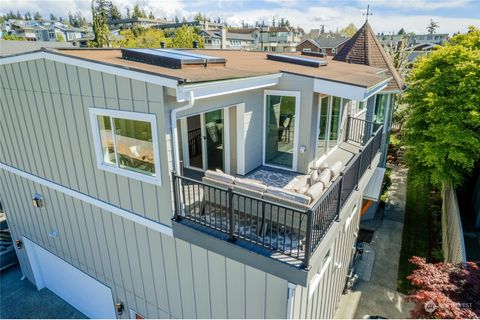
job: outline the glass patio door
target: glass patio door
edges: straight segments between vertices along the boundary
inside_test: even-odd
[[[223,108],[219,110],[211,111],[204,114],[204,133],[205,151],[206,155],[205,160],[205,168],[211,170],[219,169],[224,171],[224,115]]]
[[[188,149],[188,160],[189,167],[203,170],[203,144],[201,122],[201,115],[196,115],[186,118],[187,125]]]
[[[322,97],[320,104],[318,127],[317,152],[316,153],[317,158],[318,158],[332,150],[338,143],[342,113],[342,98],[333,96]]]
[[[289,169],[294,169],[294,153],[296,129],[295,124],[297,97],[293,96],[272,95],[268,94],[266,97],[265,113],[264,164]]]

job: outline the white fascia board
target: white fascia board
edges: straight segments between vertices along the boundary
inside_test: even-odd
[[[237,79],[226,80],[222,81],[212,81],[199,84],[183,85],[179,85],[177,91],[177,102],[183,102],[187,101],[191,91],[194,93],[195,100],[209,98],[229,94],[252,90],[277,85],[282,74],[279,73],[270,75]]]
[[[386,87],[390,78],[384,80],[376,85],[369,88],[362,87],[338,82],[321,79],[314,79],[314,92],[331,95],[353,100],[359,101],[363,101],[374,95]]]
[[[157,75],[126,69],[121,66],[109,65],[72,57],[69,57],[65,55],[47,52],[35,52],[3,58],[0,59],[0,65],[22,62],[40,59],[46,59],[89,69],[96,71],[103,72],[137,80],[157,85],[173,88],[177,88],[178,84],[178,80]]]

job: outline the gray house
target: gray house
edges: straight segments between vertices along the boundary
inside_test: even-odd
[[[358,103],[363,102],[368,114],[375,105],[376,96],[389,85],[391,77],[382,69],[296,54],[287,55],[225,50],[117,49],[51,49],[4,57],[0,61],[0,200],[8,219],[23,274],[40,289],[47,287],[89,317],[114,318],[148,317],[157,318],[332,318],[352,268],[363,197],[379,197],[370,193],[381,155],[381,144],[385,132],[382,125],[359,117]]]

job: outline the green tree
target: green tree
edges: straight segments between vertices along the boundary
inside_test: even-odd
[[[151,28],[133,27],[135,28],[121,30],[120,34],[122,35],[123,39],[118,41],[113,45],[118,47],[133,48],[159,48],[161,42],[164,42],[167,47],[169,47],[171,43],[171,39],[167,38],[162,30]]]
[[[56,35],[56,41],[59,42],[65,42],[65,37],[62,35],[64,34],[58,33]]]
[[[144,10],[140,8],[141,7],[137,4],[133,6],[132,18],[147,18],[147,16]]]
[[[35,12],[34,16],[34,20],[37,21],[38,21],[42,20],[42,16],[38,11],[36,12]]]
[[[433,34],[437,31],[436,30],[439,26],[438,22],[437,22],[432,19],[431,18],[429,25],[427,26],[427,30],[429,34]]]
[[[408,113],[404,129],[404,143],[408,147],[406,156],[409,167],[413,170],[419,182],[430,183],[438,187],[444,184],[460,185],[468,175],[472,173],[475,165],[480,159],[480,29],[471,26],[468,33],[455,36],[444,46],[424,56],[417,59],[407,79],[408,88],[403,99],[409,106]]]
[[[183,27],[177,29],[174,34],[171,44],[172,48],[193,48],[193,41],[197,41],[199,48],[204,48],[204,41],[202,37],[194,31],[194,29],[185,25],[181,26]]]
[[[107,47],[109,44],[109,27],[107,22],[108,14],[108,2],[105,0],[92,0],[91,8],[92,12],[92,23],[94,35],[94,39],[93,42],[89,43],[89,46],[100,47]]]
[[[3,37],[4,40],[22,41],[23,41],[27,39],[23,37],[19,37],[15,35],[4,34]]]
[[[113,4],[114,3],[110,1],[108,5],[108,19],[115,20],[122,19],[121,13],[120,12],[117,6]]]
[[[52,13],[50,13],[50,20],[55,21],[57,20],[56,16]]]
[[[345,27],[340,30],[340,34],[345,37],[352,37],[357,31],[358,30],[356,26],[352,23],[350,23]]]
[[[404,29],[405,28],[401,28],[398,32],[397,34],[400,35],[405,35],[406,33]]]

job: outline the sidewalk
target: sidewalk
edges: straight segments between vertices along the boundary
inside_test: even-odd
[[[406,191],[407,169],[401,165],[393,167],[391,178],[393,183],[389,189],[390,205],[385,211],[382,225],[376,230],[370,245],[375,254],[375,259],[370,281],[359,280],[352,291],[348,294],[343,296],[338,308],[335,318],[367,318],[371,316],[379,316],[387,318],[409,318],[409,310],[413,307],[405,302],[404,295],[396,291],[399,260],[402,238]]]

